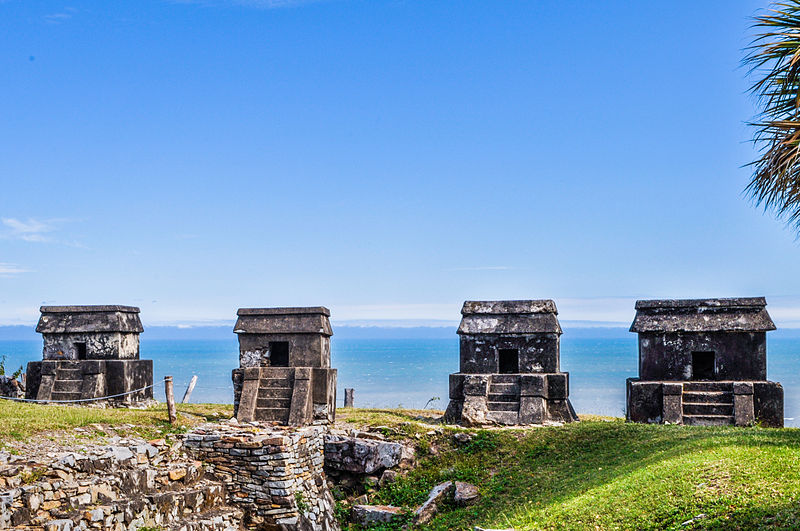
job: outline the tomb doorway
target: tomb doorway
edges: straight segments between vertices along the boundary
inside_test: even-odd
[[[270,365],[274,367],[289,367],[289,342],[270,342]]]
[[[500,349],[498,362],[499,368],[498,372],[502,374],[512,374],[519,373],[519,353],[518,349]]]
[[[708,351],[696,351],[692,353],[692,380],[713,380],[715,376],[715,353]]]

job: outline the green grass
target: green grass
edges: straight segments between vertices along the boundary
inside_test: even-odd
[[[166,405],[162,404],[146,409],[113,409],[31,404],[0,400],[0,442],[6,442],[10,440],[24,441],[35,435],[46,432],[84,427],[94,424],[116,426],[133,425],[129,428],[117,429],[118,433],[122,434],[126,431],[147,438],[156,438],[168,433],[176,433],[207,420],[217,420],[221,418],[229,418],[232,414],[232,406],[212,404],[178,404],[179,417],[177,426],[170,426],[167,419]]]
[[[629,424],[617,419],[584,416],[582,422],[565,426],[522,429],[464,430],[436,425],[437,412],[428,411],[351,409],[338,411],[338,421],[349,426],[380,426],[388,439],[411,441],[416,447],[420,464],[394,483],[371,493],[371,503],[391,504],[411,510],[423,502],[432,486],[447,480],[468,481],[478,486],[482,497],[476,505],[466,508],[446,506],[426,529],[506,528],[527,529],[727,529],[800,528],[800,429],[714,428]],[[59,438],[58,431],[93,425],[112,426],[117,433],[157,438],[183,431],[196,424],[231,416],[232,406],[205,404],[179,405],[179,426],[169,426],[164,404],[146,410],[106,409],[34,405],[0,401],[0,443],[15,452],[20,442],[39,436]],[[458,430],[475,434],[470,442],[459,445],[452,436]],[[336,512],[344,522],[349,511],[341,501]],[[97,427],[78,437],[103,434]]]
[[[448,479],[476,483],[482,495],[480,503],[468,508],[447,507],[425,528],[434,529],[471,529],[475,526],[526,529],[709,529],[800,528],[800,430],[721,427],[693,427],[629,424],[622,421],[588,417],[582,422],[559,427],[478,431],[471,442],[459,446],[453,439],[453,429],[416,441],[423,452],[419,466],[396,483],[378,490],[370,501],[412,508],[423,502],[432,486]],[[413,423],[415,415],[408,412],[364,410],[347,414],[374,425]],[[414,428],[425,434],[425,425]]]

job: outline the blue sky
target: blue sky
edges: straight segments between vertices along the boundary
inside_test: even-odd
[[[153,324],[229,322],[239,306],[328,305],[339,322],[455,321],[464,299],[555,298],[564,320],[630,322],[635,298],[766,295],[778,324],[800,327],[799,243],[784,225],[753,206],[742,194],[754,152],[745,123],[756,112],[740,57],[751,36],[750,19],[766,2],[648,2],[260,1],[33,2],[4,0],[0,6],[0,324],[33,323],[40,304],[122,303],[141,306],[143,321]]]

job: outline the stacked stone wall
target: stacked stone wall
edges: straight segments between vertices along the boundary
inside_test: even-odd
[[[242,510],[226,505],[224,484],[205,475],[202,464],[186,458],[179,442],[169,446],[161,440],[151,444],[141,440],[130,441],[126,444],[102,447],[83,446],[81,451],[86,453],[57,452],[35,457],[0,454],[0,527],[44,531],[74,531],[78,530],[133,531],[145,526],[184,531],[217,530],[233,531],[241,528]]]
[[[282,529],[339,530],[334,515],[334,500],[328,488],[324,471],[323,439],[324,429],[319,427],[285,428],[255,423],[246,425],[211,425],[198,428],[186,436],[185,445],[191,455],[207,464],[209,472],[226,484],[229,503],[245,510],[245,526],[254,529]]]

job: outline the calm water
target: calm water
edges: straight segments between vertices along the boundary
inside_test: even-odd
[[[356,388],[356,405],[360,407],[374,406],[422,408],[432,399],[429,406],[443,410],[447,405],[448,374],[458,370],[458,339],[334,339],[332,345],[332,365],[338,368],[339,404],[343,399],[343,387]],[[636,339],[592,339],[563,337],[561,352],[562,369],[570,373],[570,397],[577,412],[617,416],[623,416],[625,404],[625,378],[637,375]],[[141,340],[141,358],[154,360],[156,382],[166,375],[173,375],[176,386],[176,395],[179,400],[193,373],[199,376],[191,402],[232,403],[231,369],[238,365],[237,342],[233,340]],[[800,352],[800,339],[777,338],[768,340],[768,379],[783,383],[785,394],[786,426],[800,426],[800,373],[795,354]],[[10,371],[30,361],[41,359],[41,343],[37,341],[0,341],[0,354],[7,356],[6,369]],[[156,398],[163,400],[163,386],[156,386]]]

